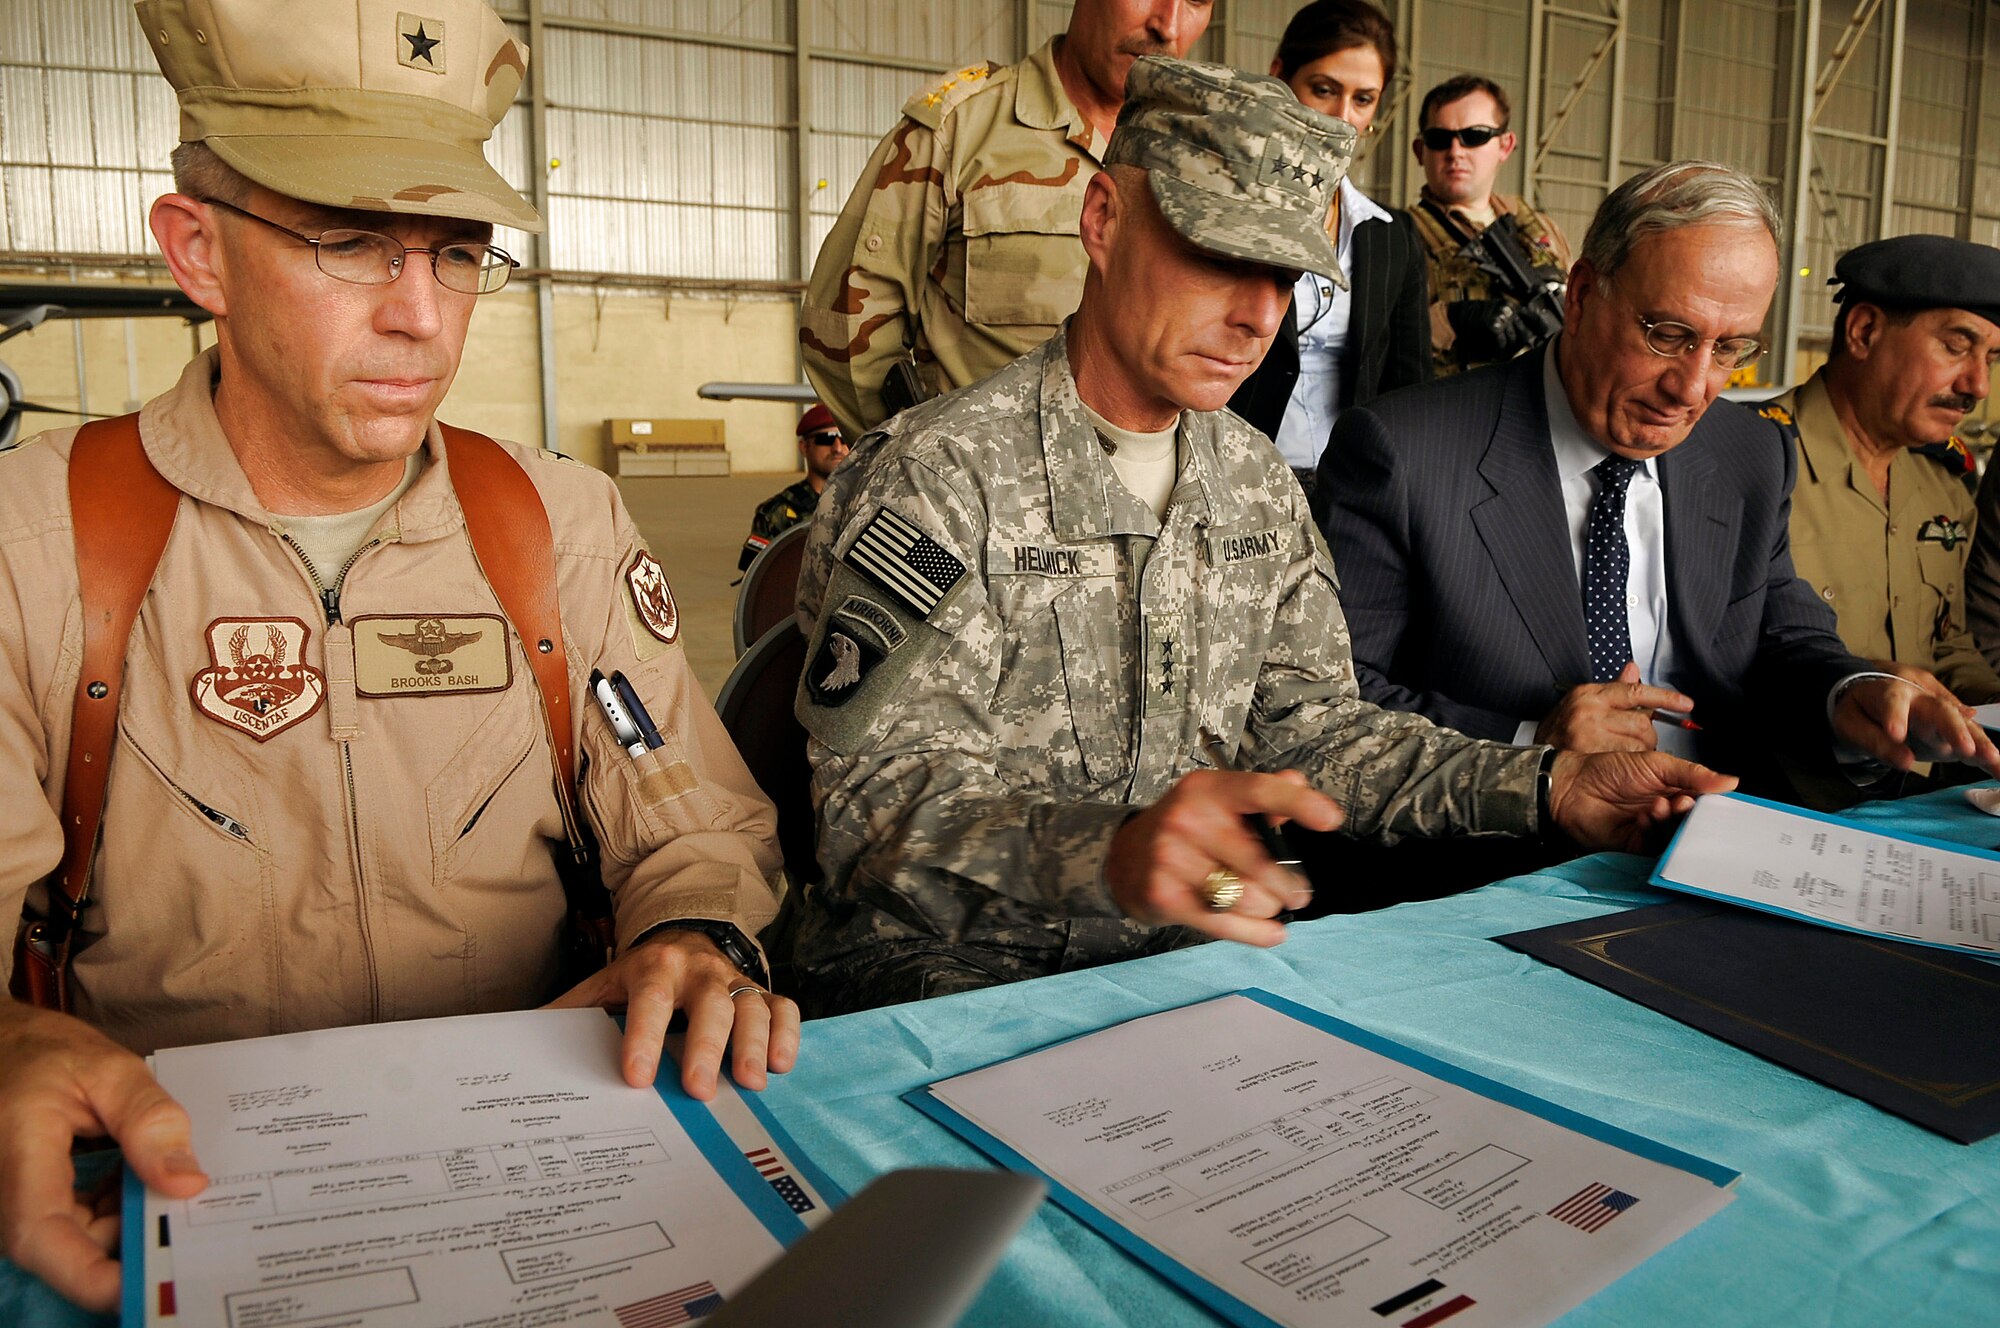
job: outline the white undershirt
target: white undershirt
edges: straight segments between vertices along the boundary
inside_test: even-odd
[[[1337,410],[1341,387],[1340,368],[1351,323],[1354,231],[1363,220],[1389,221],[1389,215],[1343,177],[1339,187],[1339,219],[1335,241],[1336,258],[1351,289],[1344,289],[1323,275],[1305,272],[1294,288],[1293,305],[1299,328],[1299,374],[1274,441],[1287,464],[1299,470],[1315,467],[1328,441]]]
[[[1115,445],[1108,459],[1121,482],[1162,521],[1178,476],[1176,441],[1179,419],[1162,431],[1150,433],[1138,433],[1114,425],[1085,404],[1084,411],[1096,430]]]

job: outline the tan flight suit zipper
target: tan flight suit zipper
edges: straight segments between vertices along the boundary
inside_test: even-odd
[[[330,589],[322,582],[302,547],[289,535],[279,531],[284,542],[294,551],[319,597],[325,622],[324,653],[330,733],[339,749],[343,775],[344,804],[371,1023],[383,1019],[379,970],[370,921],[370,895],[365,870],[351,742],[360,734],[351,629],[341,620],[340,591],[346,575],[361,555],[384,541],[379,537],[367,541],[342,565]]]

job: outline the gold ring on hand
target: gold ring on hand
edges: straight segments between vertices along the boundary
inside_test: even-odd
[[[732,1000],[745,993],[754,993],[761,996],[765,994],[764,989],[754,984],[745,983],[734,987],[728,992],[728,997]]]
[[[1201,892],[1208,908],[1216,912],[1226,912],[1232,910],[1241,900],[1245,892],[1244,884],[1238,874],[1225,866],[1218,866],[1209,872],[1202,882]]]

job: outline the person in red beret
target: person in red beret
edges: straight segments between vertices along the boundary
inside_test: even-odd
[[[797,426],[798,444],[806,476],[762,503],[754,512],[752,528],[739,557],[739,571],[747,569],[756,556],[787,528],[810,519],[834,467],[847,455],[850,445],[841,432],[829,407],[816,402],[801,418]]]

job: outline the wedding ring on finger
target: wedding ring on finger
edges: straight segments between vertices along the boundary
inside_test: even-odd
[[[741,995],[748,993],[753,993],[761,996],[765,994],[764,989],[753,984],[742,984],[734,987],[728,992],[728,997],[732,1000]]]
[[[1245,891],[1244,883],[1235,871],[1223,866],[1218,866],[1207,874],[1202,883],[1201,892],[1208,908],[1216,912],[1226,912],[1232,910],[1243,898]]]

